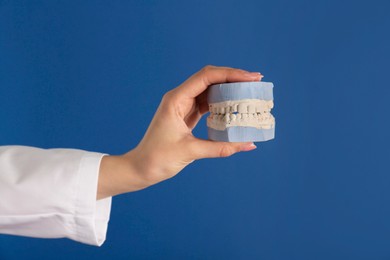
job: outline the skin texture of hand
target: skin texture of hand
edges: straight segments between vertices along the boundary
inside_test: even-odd
[[[143,138],[136,148],[121,156],[103,156],[100,168],[97,199],[103,198],[142,189],[172,177],[179,173],[182,169],[195,160],[204,158],[227,157],[241,151],[250,151],[257,147],[252,143],[240,143],[218,142],[200,139],[193,136],[192,131],[202,116],[208,112],[207,93],[207,87],[212,84],[230,82],[260,81],[263,76],[256,72],[252,73],[243,70],[224,67],[207,66],[193,75],[178,87],[165,94]]]

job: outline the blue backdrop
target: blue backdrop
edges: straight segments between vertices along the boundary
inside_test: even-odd
[[[114,198],[107,240],[101,248],[84,245],[65,239],[47,240],[0,235],[0,259],[159,259],[390,259],[390,174],[388,165],[390,160],[389,119],[390,3],[386,1],[146,1],[3,1],[0,5],[0,145],[15,144],[43,147],[67,147],[117,154],[123,153],[134,147],[142,137],[163,94],[183,81],[206,64],[230,66],[261,72],[265,75],[264,81],[274,81],[275,108],[273,112],[277,120],[276,140],[258,144],[258,150],[224,159],[207,159],[192,164],[176,177],[148,189]],[[196,136],[207,137],[204,118],[195,131]]]

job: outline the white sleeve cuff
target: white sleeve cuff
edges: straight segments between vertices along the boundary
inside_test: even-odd
[[[101,246],[105,240],[111,208],[112,197],[99,200],[96,200],[100,165],[101,159],[105,154],[91,152],[87,152],[81,159],[79,169],[77,175],[77,182],[75,190],[74,199],[75,210],[74,223],[70,223],[73,229],[69,238],[84,243],[97,246]]]
[[[44,149],[22,146],[0,146],[0,233],[45,238],[57,238],[66,237],[87,244],[100,246],[105,240],[111,207],[111,197],[97,201],[97,191],[101,159],[105,154],[73,149]]]

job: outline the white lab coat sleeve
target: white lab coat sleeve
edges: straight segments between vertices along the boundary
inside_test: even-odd
[[[45,238],[57,238],[66,237],[79,242],[100,246],[105,240],[111,207],[111,197],[96,201],[99,169],[101,159],[105,154],[90,152],[74,149],[42,149],[24,146],[0,146],[0,233]]]

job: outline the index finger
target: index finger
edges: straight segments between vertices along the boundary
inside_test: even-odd
[[[223,67],[211,66],[210,65],[205,67],[193,75],[188,79],[184,83],[178,87],[178,91],[182,94],[189,98],[195,98],[208,88],[207,87],[213,84],[230,82],[234,82],[259,81],[263,76],[258,72],[249,72],[244,70],[227,67]]]

